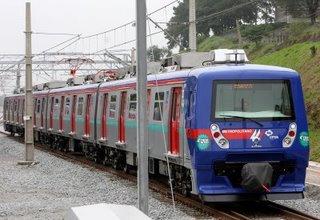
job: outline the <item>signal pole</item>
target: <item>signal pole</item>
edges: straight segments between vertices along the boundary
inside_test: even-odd
[[[191,52],[196,52],[197,47],[196,30],[196,7],[195,0],[189,0],[189,48]]]
[[[136,0],[136,31],[137,41],[136,45],[137,51],[137,83],[138,105],[138,114],[137,123],[138,127],[137,132],[137,142],[138,164],[138,206],[141,211],[148,215],[148,204],[149,191],[148,163],[148,157],[147,134],[147,120],[146,113],[147,99],[146,101],[147,93],[147,60],[146,33],[146,0]]]
[[[25,60],[26,64],[25,89],[25,118],[24,116],[25,124],[25,139],[26,153],[25,157],[26,163],[33,163],[34,161],[34,151],[33,128],[33,120],[34,122],[33,113],[33,105],[32,82],[32,59],[31,36],[32,33],[31,28],[31,4],[30,2],[26,2],[26,32],[25,30],[26,38],[26,51]]]

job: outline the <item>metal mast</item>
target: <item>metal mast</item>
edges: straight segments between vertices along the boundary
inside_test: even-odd
[[[191,52],[196,52],[197,47],[196,30],[196,7],[195,0],[189,0],[189,48]]]
[[[147,93],[147,57],[146,53],[147,49],[146,44],[146,0],[136,0],[136,31],[137,41],[136,45],[137,51],[137,83],[138,105],[138,116],[137,123],[138,127],[137,132],[137,141],[138,163],[138,199],[139,203],[138,206],[141,211],[148,215],[148,202],[149,191],[148,163],[148,157],[147,134],[147,120],[146,113],[147,99],[146,101]]]
[[[33,120],[34,122],[33,113],[33,105],[32,82],[32,64],[31,33],[32,35],[31,26],[31,10],[30,6],[31,6],[30,2],[26,2],[26,32],[25,30],[26,37],[26,51],[25,61],[26,65],[25,88],[25,119],[25,134],[26,156],[26,162],[33,162],[34,160],[34,150],[33,129]]]

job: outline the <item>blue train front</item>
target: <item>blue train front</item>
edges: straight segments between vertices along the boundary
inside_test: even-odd
[[[192,71],[186,83],[185,98],[186,107],[185,111],[186,129],[189,147],[192,160],[193,178],[193,193],[200,195],[201,199],[207,202],[224,201],[232,201],[246,199],[267,199],[271,200],[303,198],[305,183],[306,170],[309,159],[309,143],[307,122],[300,76],[295,71],[288,69],[275,67],[254,65],[224,65]]]

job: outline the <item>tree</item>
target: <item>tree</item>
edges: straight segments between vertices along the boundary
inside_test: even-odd
[[[306,17],[310,18],[311,24],[315,24],[316,22],[317,14],[320,4],[320,0],[276,0],[278,4],[287,9],[291,15],[299,17],[304,16],[308,16]]]
[[[236,27],[236,21],[239,20],[243,23],[255,23],[259,20],[263,20],[266,22],[270,22],[274,19],[270,15],[273,9],[272,0],[262,0],[255,3],[251,3],[246,0],[197,0],[196,10],[197,16],[197,34],[202,38],[208,36],[211,32],[215,35],[221,35],[230,30]],[[189,0],[185,0],[176,7],[174,9],[174,15],[168,24],[166,37],[168,40],[168,47],[171,49],[176,46],[180,46],[180,49],[188,48],[188,29],[189,7]]]
[[[150,47],[149,47],[147,51],[147,56],[149,61],[160,61],[166,57],[171,56],[172,53],[171,52],[168,48],[159,48],[159,47],[155,45]]]

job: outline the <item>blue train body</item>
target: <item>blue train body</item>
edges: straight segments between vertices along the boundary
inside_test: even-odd
[[[205,201],[219,201],[241,199],[242,195],[260,199],[264,197],[271,199],[298,198],[302,196],[305,185],[306,168],[309,160],[309,150],[308,129],[300,76],[293,70],[275,67],[251,65],[234,65],[211,68],[194,71],[187,81],[185,93],[186,111],[186,125],[189,147],[192,159],[192,166],[194,170],[198,192]],[[212,111],[215,106],[216,91],[214,87],[215,82],[231,82],[239,88],[246,90],[251,86],[248,82],[252,83],[265,81],[272,82],[287,81],[290,89],[294,117],[277,119],[278,118],[255,118],[256,122],[248,119],[227,117],[222,120],[213,118]],[[272,164],[274,171],[273,181],[267,193],[251,194],[241,186],[239,181],[241,170],[244,164],[266,162]],[[219,128],[220,135],[225,136],[229,146],[225,148],[218,145],[215,141],[212,125]],[[290,147],[284,147],[283,142],[288,134],[290,125],[295,127],[291,133],[294,138]],[[254,143],[253,136],[259,137],[258,143]]]

